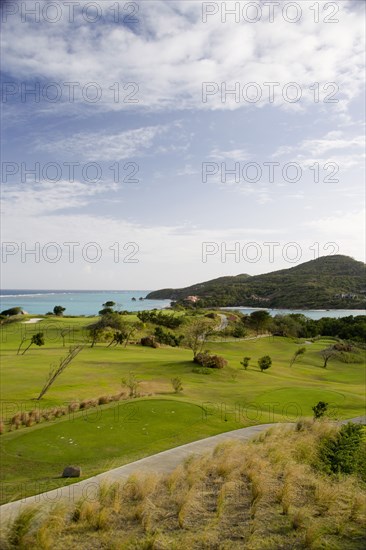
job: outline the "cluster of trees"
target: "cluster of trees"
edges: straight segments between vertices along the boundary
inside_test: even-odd
[[[184,321],[183,316],[176,316],[173,314],[166,314],[161,311],[154,310],[150,311],[143,311],[136,313],[141,322],[145,323],[150,322],[157,325],[166,327],[172,329],[177,328],[182,325],[183,321]]]
[[[99,320],[88,327],[89,336],[91,341],[91,348],[101,339],[109,339],[109,346],[114,345],[123,345],[126,347],[130,339],[137,330],[141,328],[141,323],[134,323],[125,321],[118,312],[108,311],[101,315]]]
[[[178,347],[184,338],[183,334],[178,336],[173,333],[174,332],[169,331],[165,331],[162,327],[158,326],[157,328],[156,326],[154,333],[154,337],[158,343],[164,344],[167,345],[174,347]]]
[[[258,360],[258,366],[262,373],[263,372],[268,369],[272,366],[272,360],[270,356],[266,355],[261,357]],[[248,369],[250,360],[251,360],[251,357],[245,356],[243,359],[240,363],[246,371]]]
[[[305,338],[312,338],[318,336],[327,336],[340,338],[346,340],[365,341],[366,337],[366,316],[362,315],[337,318],[328,318],[324,317],[318,320],[309,319],[304,314],[290,314],[288,315],[277,315],[268,323],[269,329],[274,335]]]
[[[22,308],[20,307],[14,307],[2,311],[0,315],[0,318],[5,318],[14,316],[22,314]]]
[[[267,331],[276,336],[281,336],[299,338],[313,338],[319,336],[327,336],[339,338],[345,340],[366,341],[366,316],[362,315],[337,318],[330,318],[324,317],[318,320],[311,319],[302,314],[277,315],[272,318],[267,310],[257,310],[248,315],[243,315],[241,319],[244,326],[250,328],[255,331],[257,335]]]

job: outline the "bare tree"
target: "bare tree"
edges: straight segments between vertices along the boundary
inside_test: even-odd
[[[121,383],[121,384],[129,389],[129,396],[132,397],[137,397],[137,392],[140,382],[132,372],[130,372],[128,378],[122,378]]]
[[[193,352],[194,357],[201,352],[208,337],[213,332],[214,328],[214,324],[207,319],[196,319],[187,326],[185,333],[185,339],[188,346]]]
[[[59,376],[60,376],[65,369],[77,355],[81,352],[84,346],[80,345],[76,345],[78,346],[70,347],[69,352],[66,356],[60,359],[59,364],[55,366],[51,366],[51,368],[46,382],[36,400],[40,400],[57,378]]]
[[[65,337],[69,334],[70,330],[71,329],[62,329],[60,333],[63,343],[63,347],[65,347]]]
[[[17,351],[17,355],[19,355],[20,351],[21,348],[26,339],[26,335],[24,333],[21,338],[21,340]]]
[[[326,368],[329,361],[331,359],[337,354],[337,352],[333,347],[329,347],[325,349],[320,351],[320,354],[323,359],[324,363],[323,364],[323,368]]]

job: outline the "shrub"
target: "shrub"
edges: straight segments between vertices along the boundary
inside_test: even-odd
[[[107,395],[106,395],[98,398],[98,405],[103,405],[109,403],[111,401],[111,397]]]
[[[312,408],[312,409],[314,413],[314,419],[318,419],[322,417],[326,414],[328,407],[328,403],[326,403],[322,401],[321,400],[318,404],[313,407]]]
[[[125,396],[125,392],[121,392],[117,394],[111,396],[111,401],[118,401],[124,397]]]
[[[245,328],[243,323],[239,321],[240,322],[236,322],[232,330],[232,333],[233,337],[238,338],[243,338],[246,336],[247,332]]]
[[[172,378],[171,381],[175,393],[178,393],[183,391],[183,388],[181,378],[177,377],[176,378]]]
[[[202,367],[193,367],[192,370],[193,373],[200,374],[204,374],[208,375],[212,374],[212,370],[210,368]]]
[[[244,360],[240,363],[242,365],[245,370],[247,370],[248,366],[249,366],[249,362],[251,359],[251,357],[246,356],[242,359]]]
[[[138,387],[140,383],[140,382],[133,373],[130,372],[128,378],[122,378],[121,382],[123,386],[127,387],[129,390],[129,396],[133,398],[138,396]]]
[[[364,450],[363,433],[363,426],[359,424],[349,423],[342,426],[338,433],[327,437],[320,446],[319,453],[320,468],[328,474],[339,473],[351,474],[360,471],[362,467],[362,450]]]
[[[142,323],[150,322],[157,325],[164,326],[168,328],[176,328],[180,326],[183,322],[183,316],[176,316],[173,314],[167,314],[160,311],[153,310],[151,311],[142,311],[137,313],[137,316]]]
[[[61,417],[64,413],[63,414],[63,409],[60,407],[59,407],[55,409],[54,413],[54,417],[57,418]]]
[[[211,355],[207,350],[196,354],[194,358],[194,362],[206,368],[216,368],[221,369],[227,365],[227,361],[221,356],[215,355]]]
[[[140,343],[142,346],[154,348],[158,348],[159,346],[159,345],[156,341],[154,336],[147,336],[141,338]]]
[[[272,363],[272,360],[270,356],[268,355],[261,357],[258,361],[258,365],[262,373],[265,369],[266,370],[271,367]]]
[[[11,418],[11,424],[15,424],[18,421],[20,421],[21,414],[22,413],[18,412]]]
[[[159,326],[155,328],[154,334],[154,338],[155,338],[157,342],[174,347],[175,347],[179,346],[181,342],[184,337],[181,335],[182,336],[177,336],[173,333],[169,331],[165,331]]]
[[[9,309],[1,311],[1,315],[6,317],[11,316],[18,315],[22,313],[22,311],[21,307],[14,307]]]
[[[21,415],[21,422],[25,427],[29,419],[29,416],[27,412],[23,412]]]
[[[351,352],[354,350],[354,346],[352,346],[352,344],[344,342],[337,342],[337,343],[333,345],[333,349],[337,350],[335,351],[346,352]]]
[[[358,364],[363,363],[363,357],[361,354],[342,351],[341,351],[337,353],[337,359],[343,363],[350,364]]]

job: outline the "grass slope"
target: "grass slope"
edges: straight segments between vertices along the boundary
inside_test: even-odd
[[[338,430],[327,423],[302,423],[297,431],[286,427],[274,428],[250,443],[228,442],[217,447],[213,453],[188,460],[169,475],[161,477],[155,475],[133,476],[123,485],[103,485],[96,497],[64,505],[58,504],[46,514],[36,508],[23,511],[3,534],[1,547],[5,550],[32,548],[43,550],[65,550],[102,548],[106,550],[180,550],[185,547],[194,550],[275,550],[285,549],[340,550],[363,550],[366,536],[365,516],[366,510],[365,483],[355,475],[329,476],[320,473],[318,467],[318,450],[323,439]]]
[[[84,340],[83,326],[90,320],[65,318],[32,325],[13,324],[2,328],[2,417],[7,420],[18,411],[29,411],[38,407],[43,409],[120,392],[122,378],[133,372],[141,382],[140,389],[144,397],[128,402],[118,402],[64,416],[58,419],[3,434],[1,438],[4,490],[2,502],[16,498],[20,494],[28,496],[69,482],[59,478],[62,468],[72,462],[77,462],[83,469],[84,476],[88,477],[109,468],[197,439],[249,425],[281,421],[292,421],[312,414],[312,406],[321,400],[329,402],[334,417],[349,418],[364,414],[365,369],[363,364],[348,364],[332,361],[327,369],[323,369],[319,351],[328,345],[330,341],[322,340],[307,345],[307,353],[291,369],[288,362],[299,344],[287,338],[272,338],[234,342],[210,342],[207,347],[228,359],[229,365],[221,370],[212,370],[209,375],[193,372],[192,353],[187,349],[166,347],[154,349],[131,345],[124,349],[99,344],[94,348],[86,347],[56,382],[40,403],[34,401],[42,386],[52,363],[66,352],[60,337],[60,329],[70,327],[70,335],[66,345]],[[32,347],[24,356],[15,354],[24,326],[29,331],[45,330],[46,344],[43,348]],[[268,354],[273,358],[273,367],[261,374],[256,364],[259,357]],[[183,380],[183,394],[174,395],[170,380],[178,376]],[[245,354],[251,357],[250,368],[245,372],[239,364]],[[134,421],[115,420],[135,414]]]

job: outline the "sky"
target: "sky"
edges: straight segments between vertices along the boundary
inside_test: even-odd
[[[201,2],[196,0],[98,1],[4,1],[2,5],[2,211],[1,288],[38,289],[151,289],[184,286],[225,275],[266,273],[331,254],[344,254],[365,262],[365,84],[364,77],[365,5],[364,1],[315,2],[307,1]]]

